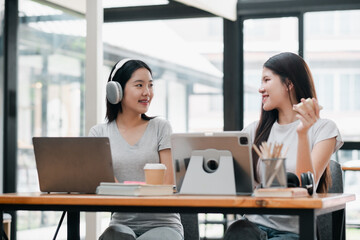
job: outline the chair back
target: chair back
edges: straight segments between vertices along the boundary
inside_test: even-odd
[[[180,215],[182,224],[184,229],[184,240],[199,240],[199,234],[198,215],[196,214],[181,213]]]
[[[333,239],[332,236],[332,215],[333,214],[329,213],[327,214],[321,215],[317,217],[317,228],[318,240],[329,240]],[[330,169],[332,180],[332,184],[329,189],[328,193],[343,193],[343,178],[341,166],[337,161],[331,160],[330,161]],[[338,224],[334,226],[339,226],[339,228],[343,228],[346,226],[342,226],[342,219],[334,219]]]
[[[343,174],[341,166],[342,165],[334,160],[330,160],[330,168],[332,180],[332,184],[330,187],[328,192],[331,193],[343,193],[344,189],[343,182]]]

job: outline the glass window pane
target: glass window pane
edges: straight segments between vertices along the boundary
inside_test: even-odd
[[[140,59],[146,62],[153,71],[154,85],[155,94],[148,113],[151,116],[160,116],[168,119],[172,125],[174,132],[222,131],[223,127],[222,86],[223,74],[222,70],[223,56],[223,22],[221,18],[200,18],[198,19],[185,19],[157,21],[145,21],[114,23],[105,23],[103,27],[104,55],[106,65],[110,67],[118,60],[127,57]]]
[[[33,192],[39,191],[39,187],[32,143],[32,136],[79,136],[84,135],[84,90],[85,32],[86,26],[84,18],[63,11],[35,1],[21,0],[19,6],[18,65],[18,116],[18,134],[17,141],[18,145],[17,166],[17,192]],[[19,211],[17,221],[18,232],[17,239],[32,239],[28,237],[33,235],[35,239],[48,239],[55,231],[61,212],[28,212]]]
[[[352,90],[354,96],[359,96],[357,90],[359,90],[360,88],[360,74],[356,74],[354,80],[354,88]],[[359,97],[356,101],[355,99],[355,105],[354,109],[357,111],[360,111],[360,102]]]
[[[334,109],[335,103],[333,96],[334,94],[334,80],[332,75],[324,73],[325,74],[319,74],[321,75],[315,73],[313,76],[315,84],[315,88],[317,91],[317,96],[319,101],[324,108],[329,109]]]
[[[244,20],[244,75],[245,93],[244,97],[245,101],[244,126],[246,126],[252,122],[259,119],[261,107],[261,97],[258,91],[261,81],[262,67],[264,62],[271,56],[281,52],[298,52],[298,20],[294,17],[283,17],[281,18],[255,19]]]
[[[350,76],[347,74],[344,74],[340,75],[340,96],[345,96],[351,92],[350,89]],[[342,97],[340,100],[341,111],[345,111],[350,110],[350,99],[347,97]]]
[[[305,39],[304,46],[305,50],[304,55],[306,60],[309,64],[316,82],[318,82],[317,91],[319,102],[325,107],[321,112],[321,117],[326,118],[333,119],[337,124],[345,141],[360,141],[360,128],[356,127],[360,121],[359,97],[360,87],[359,81],[360,69],[360,24],[352,24],[360,21],[360,10],[345,11],[313,12],[304,14],[304,29]],[[326,30],[323,29],[326,25]]]

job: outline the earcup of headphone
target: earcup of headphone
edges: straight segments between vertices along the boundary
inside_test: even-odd
[[[312,195],[314,191],[314,177],[312,173],[311,172],[303,173],[301,175],[301,184],[300,186],[300,182],[296,174],[289,172],[287,172],[287,183],[288,187],[299,187],[306,188],[310,196],[311,195]]]
[[[300,186],[300,182],[297,176],[295,176],[297,175],[291,172],[290,172],[285,173],[287,174],[287,186],[290,187],[298,187]]]
[[[312,195],[314,191],[314,178],[313,174],[309,171],[309,172],[301,174],[301,186],[307,189],[309,194]]]
[[[119,82],[115,81],[109,81],[106,86],[106,96],[108,101],[112,104],[117,104],[122,100],[123,94],[122,88]]]

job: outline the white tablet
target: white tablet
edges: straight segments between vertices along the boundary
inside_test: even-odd
[[[202,133],[176,133],[171,135],[171,143],[172,157],[174,165],[175,180],[177,191],[180,191],[187,167],[191,158],[192,152],[196,150],[200,150],[215,149],[221,151],[226,150],[231,152],[233,158],[234,172],[228,174],[234,174],[235,178],[236,195],[251,195],[253,192],[253,172],[251,148],[251,142],[248,134],[240,131],[235,132]]]

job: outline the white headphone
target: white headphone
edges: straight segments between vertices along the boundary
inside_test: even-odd
[[[123,95],[123,91],[121,86],[119,82],[115,81],[113,81],[113,78],[118,70],[126,63],[133,59],[125,58],[127,59],[120,60],[116,65],[114,69],[111,74],[110,79],[106,86],[106,96],[108,101],[112,104],[118,104],[122,99]]]

